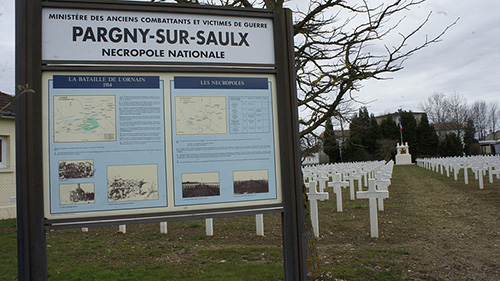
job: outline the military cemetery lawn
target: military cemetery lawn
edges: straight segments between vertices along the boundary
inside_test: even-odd
[[[318,202],[320,233],[318,244],[322,275],[319,280],[500,280],[500,180],[495,178],[494,183],[485,182],[484,189],[480,190],[474,176],[469,173],[469,184],[465,186],[462,172],[458,181],[417,166],[395,166],[389,192],[389,198],[384,201],[384,211],[379,212],[379,238],[370,238],[368,200],[349,200],[349,189],[343,189],[343,213],[336,212],[335,196],[329,187],[330,200]],[[48,261],[50,280],[244,280],[283,280],[281,230],[280,215],[267,213],[264,217],[264,237],[255,236],[255,216],[245,216],[214,219],[214,236],[206,237],[204,220],[168,222],[168,234],[161,234],[159,223],[127,225],[127,233],[120,233],[117,226],[91,228],[86,233],[78,229],[48,231],[47,236]],[[0,223],[0,280],[17,280],[15,220],[6,220]]]

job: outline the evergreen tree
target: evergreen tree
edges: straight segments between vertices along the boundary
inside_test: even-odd
[[[382,139],[394,140],[396,141],[400,139],[400,133],[398,125],[394,122],[390,116],[386,116],[388,117],[382,121],[380,125],[381,135],[382,135]]]
[[[370,122],[370,117],[368,111],[366,107],[362,107],[358,110],[358,114],[353,117],[349,126],[350,132],[350,137],[352,142],[362,145],[364,140],[365,140],[371,125]]]
[[[417,141],[417,147],[418,155],[415,157],[433,157],[438,155],[439,138],[436,132],[434,127],[430,125],[426,114],[424,114],[421,119],[420,123],[418,124],[416,129]]]
[[[412,154],[412,157],[415,158],[415,156],[419,154],[417,144],[417,134],[416,130],[417,126],[417,123],[411,111],[404,111],[400,110],[399,112],[402,124],[403,130],[402,132],[403,136],[403,142],[408,143],[410,149],[409,153]]]
[[[323,150],[329,157],[329,162],[332,163],[336,163],[341,161],[340,156],[340,148],[337,143],[336,136],[335,138],[335,133],[331,119],[327,119],[325,126],[325,131],[323,139]]]
[[[464,130],[464,152],[467,156],[472,155],[476,155],[480,154],[480,146],[475,138],[475,134],[476,132],[473,119],[469,118],[466,123],[466,126]]]
[[[367,151],[368,138],[371,125],[370,119],[368,111],[366,107],[363,107],[358,110],[358,114],[353,117],[349,126],[350,132],[350,136],[343,147],[342,152],[343,157],[343,161],[365,161],[370,159],[369,153]]]
[[[387,116],[387,118],[383,120],[380,125],[380,129],[381,139],[377,141],[377,159],[383,159],[387,161],[394,159],[396,152],[396,146],[400,139],[400,131],[398,125],[392,120],[391,116]]]
[[[366,161],[370,159],[370,156],[364,147],[363,147],[359,144],[352,142],[352,138],[348,138],[342,145],[342,161],[345,162]]]
[[[379,160],[383,160],[388,161],[395,158],[396,152],[396,148],[397,140],[383,139],[381,139],[377,141],[376,159]]]
[[[463,149],[460,138],[454,133],[449,133],[451,134],[446,135],[444,140],[439,143],[439,155],[443,157],[462,156],[463,154]]]
[[[380,160],[384,158],[381,158],[377,157],[377,150],[378,144],[377,142],[382,139],[382,136],[381,129],[373,113],[370,117],[370,126],[366,136],[363,143],[370,155],[371,155],[370,160]]]

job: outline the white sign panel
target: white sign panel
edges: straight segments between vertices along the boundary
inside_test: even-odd
[[[210,15],[163,13],[124,11],[108,11],[76,9],[44,8],[42,12],[42,59],[48,61],[83,61],[144,62],[176,62],[209,63],[264,64],[274,64],[273,24],[271,19],[261,18],[220,16]]]

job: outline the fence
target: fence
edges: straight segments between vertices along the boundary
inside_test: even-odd
[[[7,219],[16,218],[16,204],[15,200],[16,192],[15,168],[10,169],[0,170],[0,220]]]

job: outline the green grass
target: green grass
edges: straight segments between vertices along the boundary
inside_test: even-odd
[[[477,183],[469,173],[469,185],[465,185],[460,177],[458,181],[440,174],[414,166],[401,167],[396,166],[390,191],[390,198],[384,201],[385,211],[379,213],[379,238],[370,238],[368,200],[349,200],[349,189],[343,189],[343,213],[336,212],[335,196],[329,188],[330,200],[319,202],[320,224],[320,238],[317,242],[321,276],[329,276],[317,280],[417,280],[448,280],[432,264],[443,264],[443,268],[453,268],[466,280],[486,280],[489,276],[479,267],[477,275],[468,275],[477,270],[462,264],[456,268],[454,260],[463,260],[495,260],[492,245],[500,241],[498,214],[500,210],[500,188],[498,179],[491,185],[485,180],[485,189],[479,190]],[[242,216],[214,219],[214,236],[205,236],[205,220],[193,220],[168,222],[168,234],[159,233],[159,224],[128,224],[126,234],[118,232],[118,226],[112,226],[91,228],[85,233],[78,229],[47,231],[48,268],[50,280],[147,280],[155,281],[220,280],[265,281],[284,280],[281,214],[265,214],[265,237],[255,236],[255,216]],[[17,280],[16,235],[16,220],[0,220],[0,281]],[[464,252],[466,256],[451,257],[442,253],[453,249],[462,249],[472,244],[468,237],[474,237],[474,244]],[[484,251],[473,256],[472,252],[482,247]],[[458,255],[461,251],[455,250],[453,255]]]
[[[95,253],[93,258],[76,258],[72,260],[67,260],[68,256],[60,252],[53,252],[49,257],[49,270],[50,280],[160,280],[277,280],[283,277],[283,268],[278,262],[281,258],[281,249],[256,247],[240,248],[230,248],[217,249],[182,250],[169,257],[174,251],[170,249],[161,250],[157,249],[133,249],[131,253],[117,253],[106,249],[100,254]],[[80,252],[85,245],[78,249],[74,248],[71,251]],[[54,258],[54,256],[66,256],[66,259]]]
[[[242,248],[233,248],[210,250],[202,250],[198,252],[198,257],[200,261],[205,260],[212,260],[227,262],[234,264],[244,264],[253,262],[257,261],[266,262],[272,262],[281,259],[281,249],[275,248],[251,247],[246,247]]]
[[[368,207],[369,205],[368,200],[350,200],[352,201],[345,202],[343,205],[343,206],[346,210],[353,209],[363,209]]]
[[[255,228],[250,231],[241,231],[247,228],[255,227],[253,216],[214,219],[215,234],[221,236],[207,237],[202,220],[174,222],[169,223],[169,234],[159,234],[159,224],[128,225],[126,234],[118,232],[116,226],[91,228],[89,232],[84,233],[79,229],[56,230],[47,232],[47,244],[49,280],[155,280],[249,280],[262,281],[283,279],[284,275],[280,237],[273,235],[268,238],[255,236]],[[3,242],[0,246],[0,280],[16,280],[17,271],[15,219],[0,221],[0,238]],[[275,221],[280,218],[278,214],[265,216],[269,225],[276,225]]]
[[[406,250],[379,248],[361,247],[363,248],[341,250],[335,249],[330,249],[328,253],[337,258],[335,266],[325,265],[324,270],[329,271],[334,277],[350,280],[402,280],[401,275],[403,268],[395,262],[402,256],[410,255],[410,252]]]
[[[16,224],[16,220],[0,220],[0,261],[0,280],[16,280],[17,272],[17,255]]]

